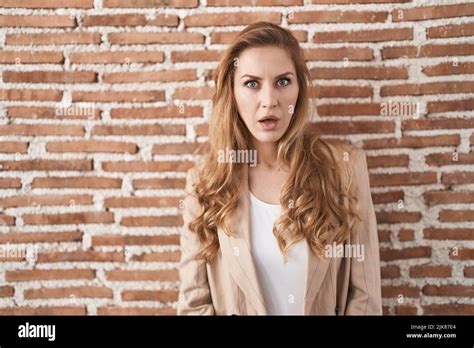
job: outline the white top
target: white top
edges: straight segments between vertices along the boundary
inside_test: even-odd
[[[304,239],[293,245],[288,251],[288,259],[285,265],[283,255],[279,248],[277,240],[272,231],[273,225],[275,221],[281,214],[281,209],[280,205],[269,204],[258,199],[249,191],[250,201],[250,238],[253,257],[260,283],[267,306],[267,311],[269,315],[301,315],[303,311],[304,288],[305,284],[307,267],[307,241]]]

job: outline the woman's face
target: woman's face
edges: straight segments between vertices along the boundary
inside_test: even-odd
[[[285,50],[278,47],[263,47],[249,48],[243,51],[235,62],[236,68],[234,75],[234,92],[239,114],[249,131],[258,142],[276,142],[282,137],[288,127],[296,105],[299,90],[296,73],[293,63]],[[275,122],[258,122],[267,115],[272,115],[279,119]]]

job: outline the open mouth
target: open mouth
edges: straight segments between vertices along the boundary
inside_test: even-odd
[[[264,119],[266,120],[259,121],[259,123],[265,131],[266,130],[271,130],[275,129],[279,121],[280,120],[274,119]]]

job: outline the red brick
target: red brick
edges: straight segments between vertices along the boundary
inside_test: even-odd
[[[93,0],[50,0],[47,2],[38,2],[34,0],[2,0],[1,7],[6,8],[19,8],[42,9],[69,8],[81,8],[85,9],[89,8],[93,8]]]
[[[106,271],[105,274],[108,281],[177,281],[179,277],[177,270],[137,270],[116,270]]]
[[[93,130],[93,135],[185,135],[185,125],[149,125],[127,126],[123,126],[119,125],[115,126],[101,125],[103,126],[95,126]]]
[[[72,91],[72,98],[73,102],[104,102],[102,103],[111,102],[149,102],[164,101],[164,91],[160,90],[149,90],[145,91],[141,91],[138,93],[135,91]]]
[[[414,240],[414,232],[413,230],[403,229],[401,230],[400,230],[398,234],[400,242],[401,241],[409,241]]]
[[[405,155],[391,155],[371,156],[367,157],[367,162],[368,168],[389,167],[408,167],[409,161],[409,156],[404,154]]]
[[[441,177],[441,179],[442,183],[447,184],[463,184],[474,183],[474,172],[452,172],[450,173],[443,173]]]
[[[145,253],[138,255],[133,255],[131,259],[131,260],[139,262],[180,262],[181,252],[157,252],[155,253]]]
[[[442,285],[438,286],[434,285],[425,285],[422,290],[424,295],[431,296],[447,296],[470,297],[474,297],[474,289],[472,286],[452,285]]]
[[[0,27],[20,27],[25,28],[29,27],[44,28],[70,28],[76,26],[76,19],[69,16],[49,15],[0,15]]]
[[[409,274],[411,278],[418,278],[429,277],[440,278],[451,277],[451,266],[441,265],[433,265],[426,264],[420,265],[410,267]]]
[[[398,315],[413,315],[411,316],[417,315],[417,309],[416,307],[405,305],[407,306],[396,306],[395,309],[395,314]]]
[[[136,207],[134,208],[143,207],[173,207],[178,206],[180,199],[179,197],[158,197],[155,196],[151,197],[109,197],[104,199],[104,206],[107,208],[123,208]]]
[[[398,266],[384,266],[386,267],[381,267],[381,276],[383,279],[390,278],[399,278],[400,276],[400,270]]]
[[[449,229],[445,228],[446,229],[440,228],[425,228],[423,231],[425,239],[444,240],[474,240],[474,229],[464,228],[453,228]]]
[[[48,142],[46,145],[46,150],[49,152],[77,152],[96,153],[100,152],[111,153],[128,153],[132,154],[138,152],[138,147],[136,144],[132,143],[109,141],[93,140],[84,140],[82,141],[68,141],[62,142],[58,141],[52,142]]]
[[[174,92],[172,96],[173,100],[177,99],[196,100],[200,100],[207,99],[211,100],[215,88],[207,87],[177,87]]]
[[[46,51],[7,51],[5,50],[0,52],[0,63],[5,64],[35,64],[33,63],[42,64],[60,64],[64,63],[64,56],[62,52]]]
[[[0,243],[48,243],[71,242],[81,242],[83,233],[78,231],[72,232],[24,232],[4,233],[0,234]]]
[[[472,210],[443,210],[439,212],[439,221],[444,222],[461,222],[474,221],[474,215],[472,214]]]
[[[0,100],[19,101],[60,101],[62,97],[62,91],[49,89],[45,90],[33,89],[28,89],[4,89],[0,90]]]
[[[430,154],[425,156],[425,160],[428,165],[434,166],[453,165],[470,164],[474,164],[474,153],[464,154],[466,153],[455,153],[458,155],[454,155],[454,153],[436,153]]]
[[[158,8],[162,7],[185,8],[196,8],[199,4],[199,0],[169,0],[165,2],[153,0],[103,0],[103,7],[128,8]]]
[[[474,315],[474,305],[470,304],[432,304],[430,305],[426,305],[422,306],[424,315]]]
[[[408,70],[404,67],[379,67],[369,66],[367,67],[334,68],[315,68],[311,69],[311,74],[314,79],[355,79],[376,80],[399,79],[408,79]]]
[[[337,31],[317,32],[314,37],[313,42],[316,43],[339,42],[372,42],[413,40],[413,28],[397,28],[395,29],[383,29],[365,30],[343,31]]]
[[[14,106],[8,107],[7,116],[12,119],[14,118],[53,119],[59,120],[70,119],[94,119],[96,120],[100,118],[100,109],[88,107],[83,107],[79,105],[68,105],[70,106],[46,107],[34,107]]]
[[[185,27],[196,27],[217,26],[248,25],[258,21],[267,21],[276,24],[280,24],[281,20],[281,14],[276,12],[261,12],[249,12],[219,13],[219,15],[212,13],[197,14],[189,15],[184,18],[184,23]]]
[[[184,162],[170,161],[156,161],[152,162],[130,161],[118,161],[116,162],[103,162],[102,167],[104,171],[121,172],[160,172],[171,171],[175,172],[178,171],[185,172],[189,170],[193,165],[193,163],[189,161]]]
[[[101,34],[96,32],[65,32],[63,33],[45,33],[23,34],[7,34],[5,40],[7,45],[52,45],[50,44],[62,45],[97,44],[101,43]]]
[[[12,286],[8,286],[9,285],[5,286],[0,286],[0,298],[6,297],[10,297],[14,296],[14,292],[15,290]]]
[[[124,217],[121,222],[121,225],[130,227],[145,226],[154,227],[152,226],[161,227],[178,227],[182,226],[183,222],[181,218],[176,216],[161,216],[157,217],[153,216],[141,216],[139,217]]]
[[[0,135],[23,135],[32,136],[55,135],[75,135],[80,136],[84,135],[85,131],[83,126],[69,125],[62,125],[60,128],[56,125],[49,125],[27,124],[12,124],[8,125],[0,125]]]
[[[371,86],[353,86],[331,85],[318,85],[308,91],[313,98],[361,98],[372,97],[373,91]]]
[[[113,189],[120,189],[122,186],[122,179],[118,178],[95,177],[93,176],[84,176],[82,177],[46,177],[34,178],[31,187],[36,188],[80,188]]]
[[[171,52],[171,60],[173,63],[186,62],[216,62],[221,59],[224,52],[217,50],[199,50],[189,51],[183,50],[185,51],[175,51]]]
[[[163,83],[167,82],[171,82],[194,81],[197,79],[196,70],[194,69],[184,69],[182,70],[172,70],[136,72],[104,73],[103,82],[106,83],[115,83],[117,84],[126,83],[159,82]]]
[[[304,4],[304,0],[207,0],[207,6],[211,7],[214,6],[300,6]]]
[[[53,224],[51,225],[60,224],[99,224],[114,223],[114,218],[113,213],[107,212],[93,213],[95,212],[85,212],[81,213],[50,214],[37,215],[29,214],[25,214],[23,218],[26,225],[27,224],[39,225],[48,224]]]
[[[21,180],[16,178],[0,178],[0,188],[21,188],[22,184],[21,185]]]
[[[176,309],[172,308],[156,308],[134,307],[116,307],[113,306],[109,307],[101,307],[97,308],[97,315],[112,315],[114,316],[121,315],[129,316],[134,315],[144,316],[167,315],[176,315]]]
[[[8,282],[26,281],[45,280],[60,280],[83,279],[95,279],[95,271],[90,269],[36,269],[32,270],[27,270],[5,271],[5,280]]]
[[[303,49],[305,57],[305,59],[309,61],[313,60],[330,61],[340,61],[345,59],[345,58],[349,61],[369,61],[373,59],[373,50],[369,48],[347,47],[342,47],[340,48],[309,48]]]
[[[102,246],[119,245],[123,246],[128,245],[158,245],[175,244],[179,244],[179,235],[110,235],[102,235],[92,236],[92,246]]]
[[[111,118],[116,119],[143,119],[166,118],[177,118],[200,117],[203,115],[203,108],[200,106],[192,106],[184,105],[181,107],[172,106],[164,107],[136,108],[115,108],[111,109],[110,114]]]
[[[406,259],[423,258],[431,258],[431,247],[411,247],[413,248],[395,249],[380,249],[380,256],[381,260],[385,261],[398,260]]]
[[[28,143],[23,142],[9,141],[1,142],[0,140],[0,152],[3,153],[27,153],[28,145]]]
[[[28,300],[35,299],[67,298],[113,298],[113,290],[105,287],[93,286],[82,286],[80,287],[73,287],[51,288],[29,289],[24,290],[24,298]]]
[[[313,130],[321,133],[322,134],[350,134],[373,133],[390,133],[395,130],[395,126],[394,122],[388,121],[346,121],[342,122],[319,122],[311,124],[310,126]]]
[[[443,204],[464,203],[474,203],[474,191],[463,191],[455,190],[457,191],[447,190],[442,190],[438,191],[432,191],[424,192],[423,195],[425,202],[429,205]]]
[[[6,161],[0,161],[0,170],[5,171],[7,170],[12,171],[65,171],[69,170],[74,171],[85,171],[92,170],[92,160],[46,160],[36,159],[34,160]]]
[[[370,183],[372,187],[381,186],[413,185],[421,185],[432,184],[437,182],[437,177],[435,172],[420,172],[418,173],[412,173],[378,174],[370,174]]]
[[[8,71],[3,71],[3,77],[5,82],[20,83],[92,83],[97,82],[97,73],[90,71],[75,71],[71,72],[57,71],[30,71],[26,72]]]
[[[0,308],[0,315],[11,316],[47,316],[56,315],[60,316],[69,315],[80,315],[82,316],[87,314],[86,306],[68,306],[46,307],[42,307],[26,307],[4,308]]]
[[[450,254],[449,252],[450,256],[451,259],[464,260],[473,260],[474,258],[474,249],[451,249]]]
[[[420,297],[420,289],[416,287],[404,286],[382,286],[382,297],[387,298],[391,298],[395,297],[395,298],[401,295],[404,297],[416,298]]]
[[[403,9],[393,9],[392,14],[392,18],[394,22],[405,21],[411,21],[428,20],[444,18],[460,17],[465,16],[474,15],[474,4],[452,4],[454,5],[434,6],[429,6],[413,8]]]
[[[372,195],[372,199],[374,204],[389,203],[397,202],[404,199],[404,192],[400,190],[396,191],[392,191],[377,193],[373,193]]]
[[[178,291],[170,290],[130,290],[126,291],[122,291],[122,301],[148,301],[169,302],[174,302],[178,300]]]
[[[199,143],[169,143],[167,144],[155,144],[152,149],[152,154],[155,155],[178,154],[176,155],[183,154],[193,154],[199,147]]]
[[[368,23],[385,22],[387,18],[387,12],[377,11],[303,11],[299,12],[295,12],[292,16],[288,16],[288,24],[313,23]]]
[[[404,84],[398,85],[382,86],[380,90],[380,95],[383,96],[406,95],[415,95],[438,94],[470,93],[474,92],[474,82],[466,81],[456,81],[452,82],[436,82],[421,84]]]
[[[73,204],[76,205],[93,205],[93,195],[55,195],[51,194],[49,195],[25,195],[11,196],[5,197],[0,199],[0,207],[7,208],[19,207],[34,206],[69,206]]]
[[[402,211],[390,212],[382,211],[380,212],[376,212],[377,222],[380,223],[392,223],[413,222],[417,222],[421,220],[421,213],[417,212],[400,212]]]
[[[461,43],[463,44],[428,45],[416,46],[398,46],[384,47],[381,52],[382,59],[388,59],[408,57],[416,58],[421,57],[431,57],[454,56],[460,56],[471,55],[474,48],[474,44]]]
[[[38,253],[37,262],[40,263],[68,262],[123,262],[125,261],[123,252],[110,252],[90,251],[86,251],[78,250],[80,251],[56,252],[44,252]]]
[[[459,111],[470,110],[474,109],[474,98],[472,99],[468,99],[448,101],[443,101],[437,102],[435,101],[427,103],[427,107],[428,113],[434,113],[450,111]]]
[[[428,27],[426,33],[428,38],[448,38],[453,37],[470,36],[474,36],[474,23],[465,23],[467,24],[452,25],[448,25],[433,27]]]
[[[154,178],[149,179],[139,179],[133,180],[133,187],[135,190],[144,189],[185,189],[185,179],[163,178],[164,179]]]
[[[164,53],[159,51],[157,52],[128,51],[107,51],[103,52],[99,51],[93,52],[71,52],[70,57],[71,63],[82,64],[124,64],[128,62],[131,63],[162,63],[164,60]]]
[[[112,44],[118,44],[122,45],[129,44],[129,45],[136,44],[204,44],[204,40],[205,38],[203,34],[190,32],[168,32],[164,33],[156,32],[115,32],[109,34],[109,42]]]
[[[456,134],[451,135],[422,136],[405,136],[401,138],[391,138],[369,139],[363,141],[363,147],[366,149],[391,148],[422,148],[427,147],[450,146],[456,146],[460,144],[460,135]]]
[[[456,64],[451,62],[449,63],[441,63],[436,65],[428,66],[423,67],[422,71],[425,75],[430,76],[452,75],[463,74],[474,74],[474,63],[470,62],[460,62]]]

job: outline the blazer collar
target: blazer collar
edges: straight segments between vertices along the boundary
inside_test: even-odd
[[[231,274],[246,297],[255,308],[256,314],[265,315],[268,313],[260,282],[258,278],[251,251],[250,234],[249,207],[248,166],[244,165],[242,173],[242,188],[240,195],[238,208],[232,217],[230,226],[235,227],[232,231],[234,235],[230,238],[222,229],[218,228],[218,236],[223,258],[227,264]],[[306,242],[308,253],[303,306],[303,314],[308,315],[328,269],[329,261],[321,261]]]

